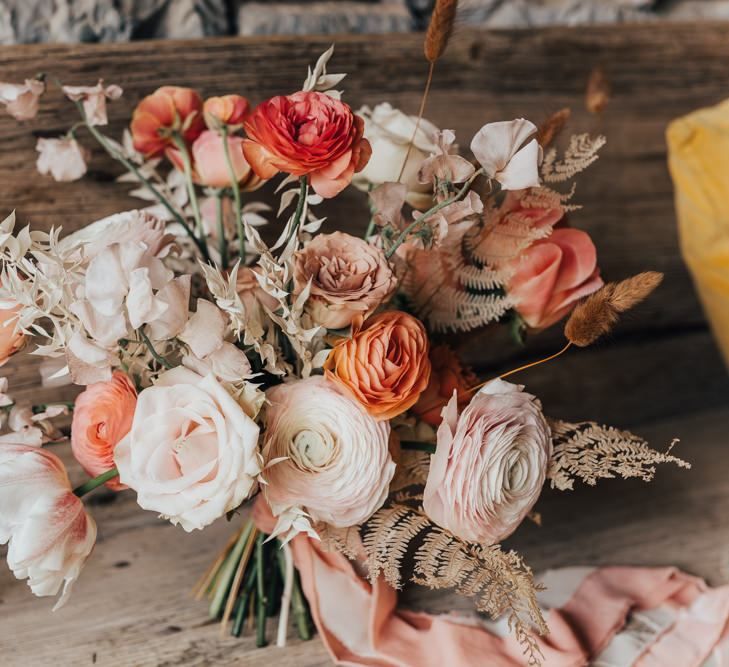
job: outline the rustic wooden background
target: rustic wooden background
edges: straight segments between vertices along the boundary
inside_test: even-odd
[[[524,374],[519,379],[542,398],[549,415],[572,419],[596,419],[637,430],[661,447],[680,437],[678,453],[694,462],[693,471],[661,470],[653,484],[610,482],[569,494],[546,493],[538,505],[545,527],[525,526],[511,541],[535,568],[595,563],[674,564],[718,583],[729,581],[729,489],[726,478],[729,378],[716,350],[678,252],[671,185],[666,165],[664,130],[671,119],[729,95],[729,24],[708,23],[619,27],[457,33],[437,70],[426,116],[440,126],[454,128],[464,145],[485,121],[523,116],[539,122],[564,105],[573,108],[573,130],[605,133],[609,140],[600,160],[580,178],[575,200],[585,207],[570,218],[594,237],[605,278],[618,279],[649,267],[666,273],[665,284],[648,303],[625,320],[607,342]],[[104,665],[324,665],[329,663],[319,641],[251,652],[252,640],[218,639],[217,628],[205,622],[205,607],[188,599],[188,590],[231,530],[223,520],[201,533],[187,535],[137,508],[130,492],[116,496],[101,490],[88,503],[99,524],[99,542],[67,608],[51,616],[49,602],[36,599],[0,567],[0,651],[7,665],[95,664]],[[110,46],[19,46],[0,49],[0,79],[15,81],[42,71],[69,84],[92,84],[100,77],[124,87],[125,97],[110,106],[110,133],[118,137],[137,101],[162,83],[195,86],[205,95],[238,92],[255,101],[299,88],[308,65],[330,44],[329,38],[225,39],[191,42],[152,42]],[[22,124],[0,115],[0,184],[2,215],[15,208],[20,221],[44,228],[61,225],[69,231],[105,215],[138,205],[114,179],[121,171],[96,149],[87,178],[74,184],[58,184],[35,173],[36,137],[61,135],[74,121],[74,108],[55,91],[45,96],[38,120]],[[350,72],[343,86],[353,107],[386,101],[414,113],[425,74],[419,35],[339,38],[330,70]],[[531,339],[524,351],[509,347],[501,334],[453,339],[484,376],[560,346],[558,332]],[[25,355],[3,367],[18,397],[37,402],[69,394],[39,389],[36,363]],[[359,230],[365,227],[364,195],[352,189],[325,207],[331,229]],[[602,118],[590,117],[583,109],[584,86],[591,69],[602,64],[612,85],[612,99]],[[468,603],[443,595],[424,595],[407,591],[404,603],[432,609],[467,608]]]

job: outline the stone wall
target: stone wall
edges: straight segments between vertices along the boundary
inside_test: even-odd
[[[194,38],[215,35],[242,34],[246,35],[395,32],[422,29],[426,23],[433,0],[0,0],[0,44],[43,42],[99,42],[149,38]],[[729,18],[729,0],[462,0],[459,19],[460,23],[473,26],[522,27],[560,24],[565,25],[665,19]]]

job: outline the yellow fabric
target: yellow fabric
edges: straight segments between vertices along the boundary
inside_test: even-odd
[[[669,154],[669,165],[675,188],[675,198],[682,254],[692,274],[700,296],[725,359],[729,365],[729,99],[716,106],[699,110],[672,122],[667,131]]]

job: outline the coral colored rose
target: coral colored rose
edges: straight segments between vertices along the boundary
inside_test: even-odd
[[[136,491],[138,504],[144,509],[159,513],[187,531],[201,529],[229,511],[236,508],[255,490],[257,477],[260,472],[258,441],[259,427],[252,417],[255,413],[254,406],[243,402],[246,393],[242,392],[239,404],[212,375],[203,377],[183,367],[177,367],[160,375],[155,385],[140,391],[130,433],[116,446],[114,456],[119,472],[120,481]]]
[[[205,128],[202,112],[203,103],[198,93],[190,88],[163,86],[142,100],[134,110],[130,128],[135,149],[149,157],[160,153],[172,143],[171,131],[179,131],[188,143],[193,142]]]
[[[548,238],[537,241],[518,258],[514,260],[515,273],[510,278],[507,290],[516,303],[516,309],[528,326],[537,329],[545,328],[557,322],[570,312],[578,300],[594,292],[603,285],[597,265],[596,249],[588,234],[580,230],[568,228],[557,228]]]
[[[37,114],[39,106],[39,100],[45,89],[45,85],[43,81],[36,79],[26,79],[23,84],[16,84],[0,82],[0,104],[4,104],[7,112],[17,120],[23,121],[33,119]]]
[[[59,458],[49,451],[35,446],[1,443],[0,451],[0,544],[9,543],[7,554],[8,565],[18,579],[26,578],[33,593],[38,596],[55,596],[63,585],[63,591],[54,608],[58,609],[67,601],[71,589],[94,545],[96,537],[96,523],[86,512],[80,498],[73,494],[65,468]]]
[[[297,176],[307,175],[315,192],[325,198],[334,197],[350,183],[354,173],[364,168],[370,156],[370,144],[363,137],[364,120],[354,114],[348,105],[323,93],[302,91],[288,96],[277,96],[259,105],[243,124],[248,137],[243,148],[246,158],[259,177],[269,180],[280,171]]]
[[[222,125],[226,125],[237,126],[242,124],[250,112],[250,106],[247,99],[239,95],[232,94],[228,95],[208,98],[204,103],[203,108],[203,112],[207,125],[209,129],[217,129]]]
[[[455,353],[447,345],[440,345],[431,349],[430,355],[431,369],[430,382],[418,401],[411,410],[419,419],[433,426],[438,426],[442,420],[441,412],[456,391],[459,409],[466,406],[470,400],[472,395],[468,390],[478,384],[478,380],[471,370],[463,366]]]
[[[459,416],[455,393],[444,410],[442,422],[438,429],[436,451],[432,458],[424,493],[423,508],[433,521],[464,540],[490,545],[501,541],[513,532],[536,502],[543,486],[552,449],[551,433],[538,400],[518,386],[497,379],[484,386]]]
[[[12,308],[4,309],[0,309],[0,366],[4,365],[12,355],[19,351],[23,347],[25,340],[24,334],[20,331],[16,331],[17,315],[21,308],[19,305]]]
[[[352,337],[337,345],[330,354],[325,364],[326,375],[358,400],[373,417],[382,420],[389,419],[402,413],[415,404],[429,382],[431,366],[428,356],[428,338],[424,327],[420,321],[410,315],[400,311],[387,311],[368,319],[360,329],[354,323]]]
[[[389,263],[381,250],[356,237],[340,232],[316,235],[303,249],[296,253],[294,260],[294,294],[299,295],[310,283],[310,295],[306,307],[315,322],[329,329],[339,329],[349,326],[354,318],[359,315],[365,317],[372,312],[391,295],[397,284],[397,280]]]
[[[36,162],[37,171],[43,175],[50,174],[55,181],[62,182],[68,182],[77,180],[83,177],[87,170],[87,163],[90,158],[89,152],[84,148],[74,138],[65,137],[57,139],[51,139],[39,138],[35,148],[39,155]]]
[[[323,521],[336,527],[347,527],[366,521],[384,502],[396,467],[387,448],[391,428],[387,422],[374,420],[358,403],[339,391],[335,384],[319,375],[273,387],[266,394],[270,402],[266,415],[267,420],[264,459],[267,464],[282,456],[287,459],[273,464],[265,470],[262,490],[274,514],[278,516],[293,507],[303,508],[314,521]]]
[[[74,407],[71,437],[72,450],[76,459],[91,477],[95,477],[109,470],[115,466],[113,455],[115,447],[131,428],[137,397],[134,385],[123,372],[113,372],[112,380],[91,384],[76,398]],[[117,491],[127,488],[116,477],[105,484],[108,488]]]

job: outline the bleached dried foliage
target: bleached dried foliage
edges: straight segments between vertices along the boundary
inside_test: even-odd
[[[558,183],[565,182],[584,170],[598,159],[598,151],[607,142],[604,136],[592,137],[586,133],[572,136],[562,158],[558,160],[558,154],[555,148],[549,149],[545,155],[541,167],[541,177],[545,183]]]
[[[590,485],[595,485],[599,479],[622,478],[638,478],[650,482],[653,478],[658,464],[671,463],[683,468],[690,468],[690,464],[668,452],[664,453],[652,449],[645,440],[629,432],[591,422],[571,423],[553,419],[550,423],[553,437],[554,450],[547,476],[553,489],[572,490],[576,479]]]
[[[426,452],[411,450],[402,450],[400,456],[395,475],[391,483],[390,488],[390,492],[396,492],[413,485],[419,485],[424,486],[426,482],[430,465],[430,454]]]
[[[346,527],[342,528],[336,527],[323,523],[316,523],[314,528],[319,538],[321,546],[324,551],[337,552],[342,554],[352,560],[356,559],[361,553],[362,548],[359,533],[359,526]]]

